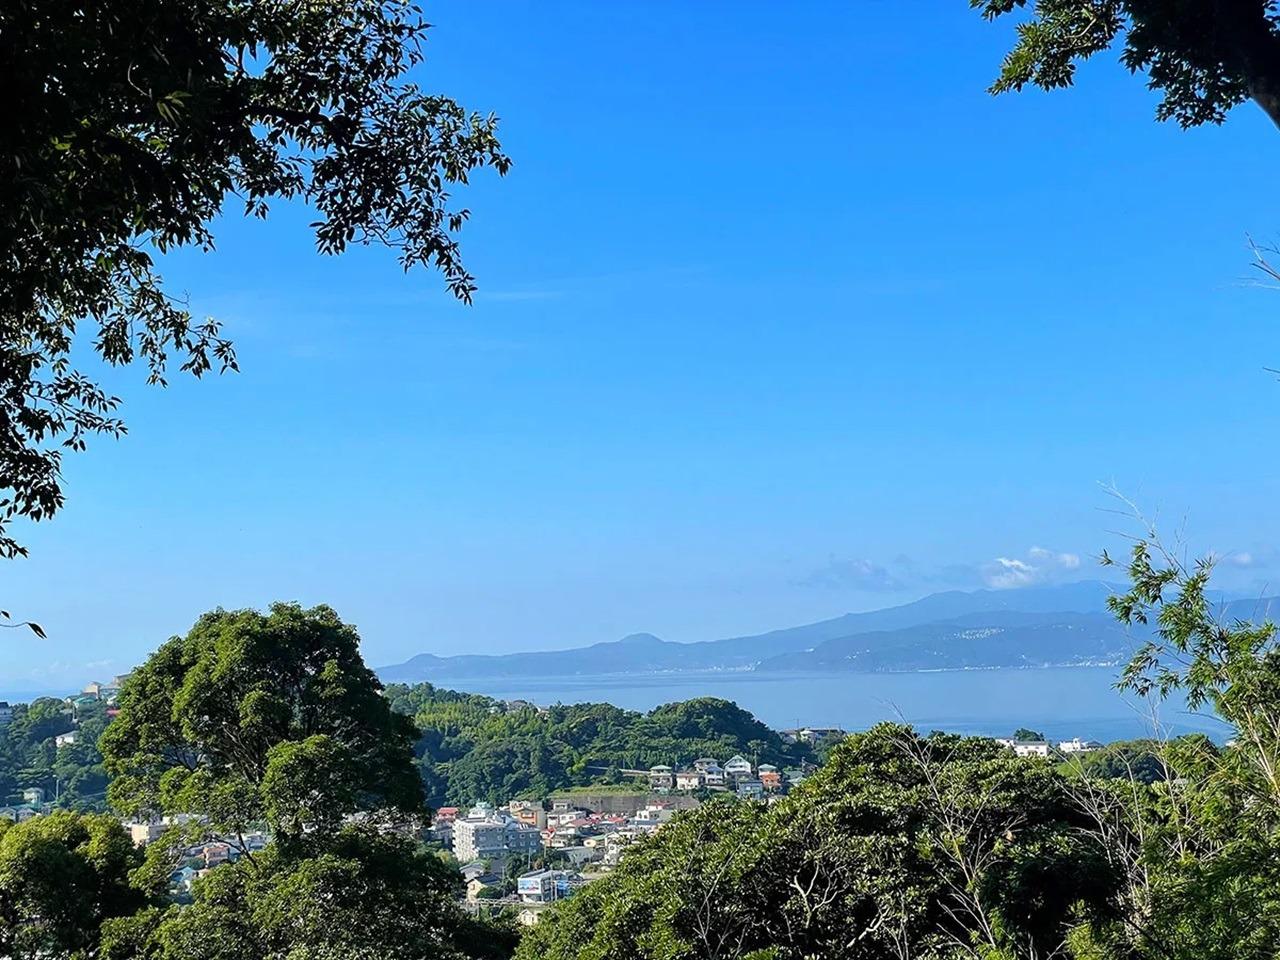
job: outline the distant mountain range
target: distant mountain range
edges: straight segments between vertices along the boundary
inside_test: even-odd
[[[1114,665],[1123,662],[1145,635],[1128,631],[1106,612],[1105,600],[1119,588],[1099,581],[1081,582],[1016,590],[936,593],[910,603],[745,637],[686,643],[668,642],[646,632],[581,648],[498,655],[465,655],[442,657],[426,653],[376,671],[385,682],[453,681],[470,679],[633,674],[691,671],[823,671],[882,672],[1058,666]],[[1256,619],[1280,610],[1280,599],[1224,601],[1224,616]]]

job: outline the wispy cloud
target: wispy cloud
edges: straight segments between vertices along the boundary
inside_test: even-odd
[[[794,581],[795,585],[833,589],[849,589],[870,592],[894,592],[904,589],[907,583],[885,566],[863,558],[841,558],[831,555],[823,566]]]
[[[895,593],[929,589],[971,589],[985,587],[989,589],[1010,590],[1063,581],[1079,576],[1083,561],[1079,554],[1034,546],[1020,553],[1000,556],[987,560],[929,566],[918,563],[903,554],[885,562],[867,558],[830,555],[824,563],[791,582],[796,586],[874,593]]]
[[[986,585],[993,589],[1015,589],[1060,580],[1080,569],[1081,563],[1079,554],[1055,551],[1034,545],[1026,552],[1025,557],[997,557],[983,567],[983,579]]]

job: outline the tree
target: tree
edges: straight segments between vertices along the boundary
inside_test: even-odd
[[[1078,63],[1114,46],[1121,47],[1120,60],[1131,72],[1145,72],[1150,87],[1163,93],[1156,115],[1161,120],[1175,120],[1184,127],[1223,122],[1230,109],[1251,98],[1280,126],[1280,5],[1274,0],[969,0],[986,18],[993,19],[1030,7],[1031,15],[1017,26],[1017,41],[1006,58],[991,91],[998,93],[1021,89],[1030,84],[1049,90],[1072,85]]]
[[[1135,544],[1128,565],[1130,589],[1110,600],[1111,609],[1124,623],[1154,627],[1152,638],[1139,649],[1121,676],[1123,688],[1160,699],[1180,690],[1192,708],[1210,708],[1234,730],[1233,740],[1223,748],[1195,736],[1165,744],[1160,755],[1168,774],[1117,809],[1112,834],[1134,836],[1143,884],[1138,909],[1130,911],[1127,924],[1108,939],[1122,947],[1104,956],[1158,955],[1178,960],[1272,956],[1280,935],[1280,726],[1280,652],[1275,625],[1267,620],[1221,619],[1207,592],[1214,566],[1211,557],[1190,564],[1161,546],[1154,530]]]
[[[103,921],[130,915],[145,904],[145,895],[129,883],[129,873],[140,859],[131,840],[114,818],[104,815],[80,815],[59,811],[15,824],[0,818],[0,954],[13,960],[84,957],[96,946]]]
[[[421,783],[412,764],[413,724],[389,708],[376,678],[360,658],[357,633],[326,606],[305,609],[295,604],[274,604],[268,613],[215,611],[202,616],[187,635],[168,641],[127,679],[119,697],[119,714],[101,737],[101,748],[111,779],[109,798],[118,811],[137,816],[186,814],[198,818],[199,829],[240,838],[253,824],[267,823],[279,839],[299,838],[309,830],[332,831],[346,816],[364,811],[403,819],[424,813]]]
[[[152,0],[109,0],[86,12],[82,4],[16,0],[0,5],[0,53],[10,105],[0,142],[0,557],[26,554],[8,530],[12,518],[45,519],[63,505],[61,451],[82,450],[89,435],[124,433],[117,400],[71,364],[80,337],[109,365],[144,362],[151,383],[164,384],[171,363],[193,375],[237,368],[234,351],[215,320],[196,321],[183,301],[167,294],[149,251],[213,247],[212,221],[229,202],[263,218],[274,200],[301,198],[317,212],[313,227],[319,252],[336,255],[353,243],[379,243],[394,248],[405,268],[428,264],[440,270],[454,295],[469,302],[475,283],[461,262],[456,236],[469,212],[451,204],[450,191],[479,166],[508,170],[492,118],[468,112],[453,100],[421,91],[406,75],[420,62],[427,26],[412,0],[317,0],[309,3]]]
[[[134,875],[137,883],[162,884],[191,843],[217,837],[230,843],[238,855],[195,882],[190,903],[156,904],[104,925],[100,955],[111,960],[221,960],[225,958],[264,960],[456,960],[506,956],[514,943],[505,927],[478,926],[456,906],[462,880],[455,870],[413,838],[425,808],[411,749],[416,733],[409,719],[392,711],[379,683],[360,658],[357,632],[328,608],[275,603],[268,612],[218,610],[203,616],[186,636],[171,639],[129,676],[119,696],[120,713],[100,738],[105,762],[114,777],[108,793],[117,810],[134,815],[166,814],[187,819],[147,846],[147,861]],[[244,834],[261,825],[273,836],[264,849],[254,849]]]
[[[989,740],[936,734],[921,738],[907,728],[884,724],[836,745],[822,769],[784,799],[769,805],[721,799],[681,814],[650,839],[628,849],[618,869],[551,911],[526,937],[517,956],[529,960],[584,960],[596,957],[664,958],[801,960],[808,957],[881,958],[985,957],[989,960],[1056,955],[1072,927],[1108,917],[1116,879],[1059,777],[1048,766],[1021,761]]]
[[[456,905],[462,881],[457,873],[408,838],[352,826],[333,833],[316,833],[291,851],[275,845],[253,859],[222,866],[197,883],[192,904],[142,912],[106,926],[103,953],[106,960],[131,960],[140,955],[157,960],[221,960],[225,958],[261,958],[265,960],[452,960],[507,957],[514,946],[514,931],[468,918]]]

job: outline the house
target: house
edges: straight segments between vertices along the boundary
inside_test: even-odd
[[[718,760],[714,758],[705,757],[696,759],[693,763],[692,767],[696,770],[705,773],[708,769],[715,768],[719,769],[719,764]]]
[[[166,828],[162,822],[151,821],[153,822],[131,822],[122,824],[128,832],[135,846],[142,846],[159,838]]]
[[[82,691],[83,696],[92,698],[95,700],[101,699],[104,687],[102,683],[96,681],[86,684]]]
[[[0,701],[0,727],[6,726],[12,721],[13,713],[13,706],[7,701]]]
[[[671,819],[676,813],[676,809],[660,804],[650,804],[636,812],[633,818],[633,823],[650,827],[654,827]]]
[[[198,850],[198,854],[204,861],[206,868],[211,868],[227,862],[233,859],[233,851],[229,843],[218,841],[212,841],[202,845]]]
[[[54,741],[56,749],[64,746],[73,745],[77,742],[77,731],[72,731],[55,736]]]
[[[808,776],[808,772],[802,767],[789,767],[782,771],[786,782],[792,786],[796,786],[803,782]]]
[[[521,800],[513,800],[508,804],[508,809],[512,817],[520,822],[538,829],[546,828],[548,822],[547,813],[540,802]]]
[[[476,861],[460,866],[459,871],[463,876],[464,882],[468,882],[487,873],[487,869],[483,863],[479,861]]]
[[[29,787],[22,790],[22,796],[24,804],[35,806],[43,803],[45,799],[45,792],[43,788],[37,787]]]
[[[764,785],[761,780],[753,778],[742,778],[737,781],[735,789],[736,793],[741,797],[747,799],[762,799],[764,795]]]
[[[749,777],[753,772],[753,766],[750,761],[740,755],[736,755],[724,764],[724,770],[727,776],[735,778],[746,776]]]
[[[658,790],[670,790],[674,785],[674,779],[672,767],[665,765],[656,765],[650,768],[648,776],[651,789]]]
[[[701,771],[695,770],[681,771],[675,774],[675,788],[684,791],[691,791],[700,789],[704,784],[704,775]]]
[[[1042,756],[1045,758],[1050,755],[1051,747],[1046,741],[1040,740],[1015,740],[1012,744],[1012,750],[1020,756]]]
[[[1058,746],[1058,750],[1064,754],[1081,754],[1095,751],[1102,748],[1103,744],[1097,741],[1089,740],[1082,740],[1078,737],[1071,740],[1059,742]]]
[[[485,872],[467,881],[465,885],[466,899],[473,902],[481,898],[481,893],[491,888],[501,886],[503,878],[495,874]]]
[[[777,767],[769,764],[761,764],[758,768],[757,772],[758,778],[766,791],[776,791],[781,789],[783,784],[782,776]]]

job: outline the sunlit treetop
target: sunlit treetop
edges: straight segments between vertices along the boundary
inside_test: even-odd
[[[87,435],[123,433],[115,399],[70,364],[78,336],[109,364],[146,363],[150,382],[163,383],[171,367],[193,374],[236,368],[235,352],[214,320],[195,320],[184,302],[166,293],[151,254],[183,246],[213,248],[211,220],[229,206],[263,218],[274,200],[297,198],[310,205],[318,251],[335,255],[352,243],[388,245],[407,269],[423,264],[439,270],[453,295],[468,302],[476,285],[461,260],[456,236],[469,212],[451,202],[450,191],[481,166],[505,173],[510,163],[496,138],[496,119],[467,111],[454,100],[422,91],[408,76],[420,62],[427,26],[417,6],[403,0],[111,0],[101,3],[13,0],[0,6],[0,45],[8,109],[0,133],[0,557],[26,553],[8,530],[14,516],[43,520],[62,507],[61,451],[83,448]]]
[[[1021,12],[1026,15],[1017,25],[1017,41],[1004,61],[992,92],[1020,90],[1029,84],[1050,90],[1072,85],[1078,63],[1112,47],[1119,48],[1121,62],[1133,72],[1146,74],[1150,87],[1163,93],[1156,115],[1162,120],[1174,120],[1185,127],[1222,122],[1232,108],[1252,98],[1280,126],[1280,31],[1276,0],[1000,0],[969,0],[988,19]]]

